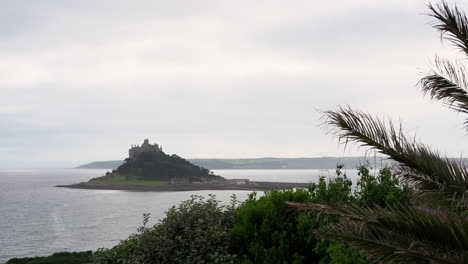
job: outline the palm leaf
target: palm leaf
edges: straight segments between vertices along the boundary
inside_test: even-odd
[[[431,99],[443,101],[448,107],[457,111],[465,113],[468,113],[468,96],[467,89],[468,85],[465,73],[466,71],[465,67],[459,62],[454,63],[436,58],[436,70],[434,70],[427,76],[421,79],[419,83],[424,93],[429,95]]]
[[[434,210],[418,207],[408,207],[399,209],[374,207],[363,207],[342,204],[333,206],[321,204],[304,204],[289,202],[288,205],[303,210],[314,210],[330,215],[337,215],[345,218],[338,223],[315,229],[314,233],[323,239],[341,242],[347,242],[364,253],[375,262],[388,261],[404,262],[410,259],[419,260],[423,259],[429,262],[440,263],[463,263],[464,260],[468,260],[468,228],[465,218],[446,210]]]
[[[386,123],[368,114],[353,110],[349,108],[341,108],[336,111],[329,111],[323,112],[326,118],[325,123],[329,129],[328,132],[337,136],[341,142],[347,144],[351,142],[357,143],[363,146],[370,147],[398,162],[398,174],[403,182],[408,183],[424,194],[436,195],[449,200],[459,206],[464,206],[468,205],[467,193],[468,187],[468,170],[462,160],[457,161],[440,155],[435,151],[424,145],[419,143],[414,139],[407,139],[402,131],[401,126],[398,130],[390,120]]]
[[[457,47],[468,56],[468,20],[465,14],[455,6],[451,9],[445,1],[441,4],[434,5],[429,3],[428,7],[430,11],[428,15],[435,18],[437,22],[432,26],[440,31],[442,37],[448,40]]]

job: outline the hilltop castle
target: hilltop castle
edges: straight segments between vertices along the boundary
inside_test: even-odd
[[[157,144],[150,144],[148,139],[145,139],[142,145],[141,146],[135,145],[131,145],[131,147],[129,150],[129,158],[133,158],[137,155],[143,152],[157,152],[162,151],[162,146],[160,146]]]

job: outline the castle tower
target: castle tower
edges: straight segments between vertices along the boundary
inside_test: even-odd
[[[132,144],[130,149],[129,150],[129,158],[133,158],[137,155],[143,152],[160,152],[162,151],[162,147],[161,147],[157,144],[150,144],[148,139],[145,139],[142,145],[141,146]]]

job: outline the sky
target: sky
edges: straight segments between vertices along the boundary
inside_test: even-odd
[[[0,167],[70,167],[97,160],[125,159],[131,144],[141,144],[144,138],[162,145],[165,152],[189,158],[315,157],[328,156],[344,157],[362,155],[367,149],[352,147],[344,148],[333,135],[326,134],[320,111],[348,106],[402,123],[404,131],[449,156],[461,157],[468,146],[463,116],[424,96],[416,84],[432,68],[435,56],[458,58],[463,57],[431,27],[432,18],[426,15],[426,1],[417,0],[267,1],[197,1],[49,0],[35,0],[2,1],[0,19]],[[468,11],[468,4],[459,1],[459,7]]]

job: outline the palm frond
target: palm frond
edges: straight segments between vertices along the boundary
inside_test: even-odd
[[[441,36],[449,41],[457,47],[468,56],[468,20],[465,14],[455,6],[452,10],[446,2],[444,2],[441,4],[434,5],[429,3],[428,7],[430,11],[429,16],[433,17],[438,21],[432,26],[441,32]]]
[[[446,210],[431,210],[420,207],[409,207],[396,209],[375,207],[371,208],[340,204],[335,206],[320,204],[303,204],[291,202],[287,204],[301,210],[314,210],[330,215],[336,215],[344,218],[337,224],[333,224],[315,229],[314,233],[323,239],[342,242],[348,242],[353,246],[362,251],[371,259],[377,262],[382,261],[397,261],[402,262],[409,259],[419,260],[423,259],[435,263],[464,263],[463,260],[468,260],[468,229],[465,218]]]
[[[418,191],[438,195],[447,199],[455,199],[457,205],[468,205],[468,200],[466,196],[468,189],[468,170],[462,160],[458,161],[441,156],[438,152],[432,150],[428,147],[419,143],[415,140],[406,138],[403,133],[401,126],[397,129],[390,120],[386,123],[368,114],[353,110],[349,108],[341,108],[336,111],[325,111],[325,124],[329,128],[328,132],[336,135],[342,143],[347,144],[351,142],[372,148],[398,162],[399,171],[399,175],[402,181],[414,185]]]
[[[421,79],[419,83],[424,93],[429,95],[431,99],[443,101],[448,107],[457,111],[465,113],[468,113],[468,95],[467,90],[468,86],[468,82],[465,74],[466,70],[463,64],[459,62],[454,63],[449,61],[436,58],[436,69],[432,71],[429,75]]]
[[[352,247],[366,255],[367,259],[375,263],[406,263],[414,261],[416,263],[467,263],[467,256],[466,251],[461,250],[449,250],[433,247],[430,245],[409,239],[407,236],[397,233],[386,230],[388,229],[369,226],[364,223],[352,221],[343,221],[339,224],[322,227],[312,232],[320,238],[337,242],[346,242]]]

